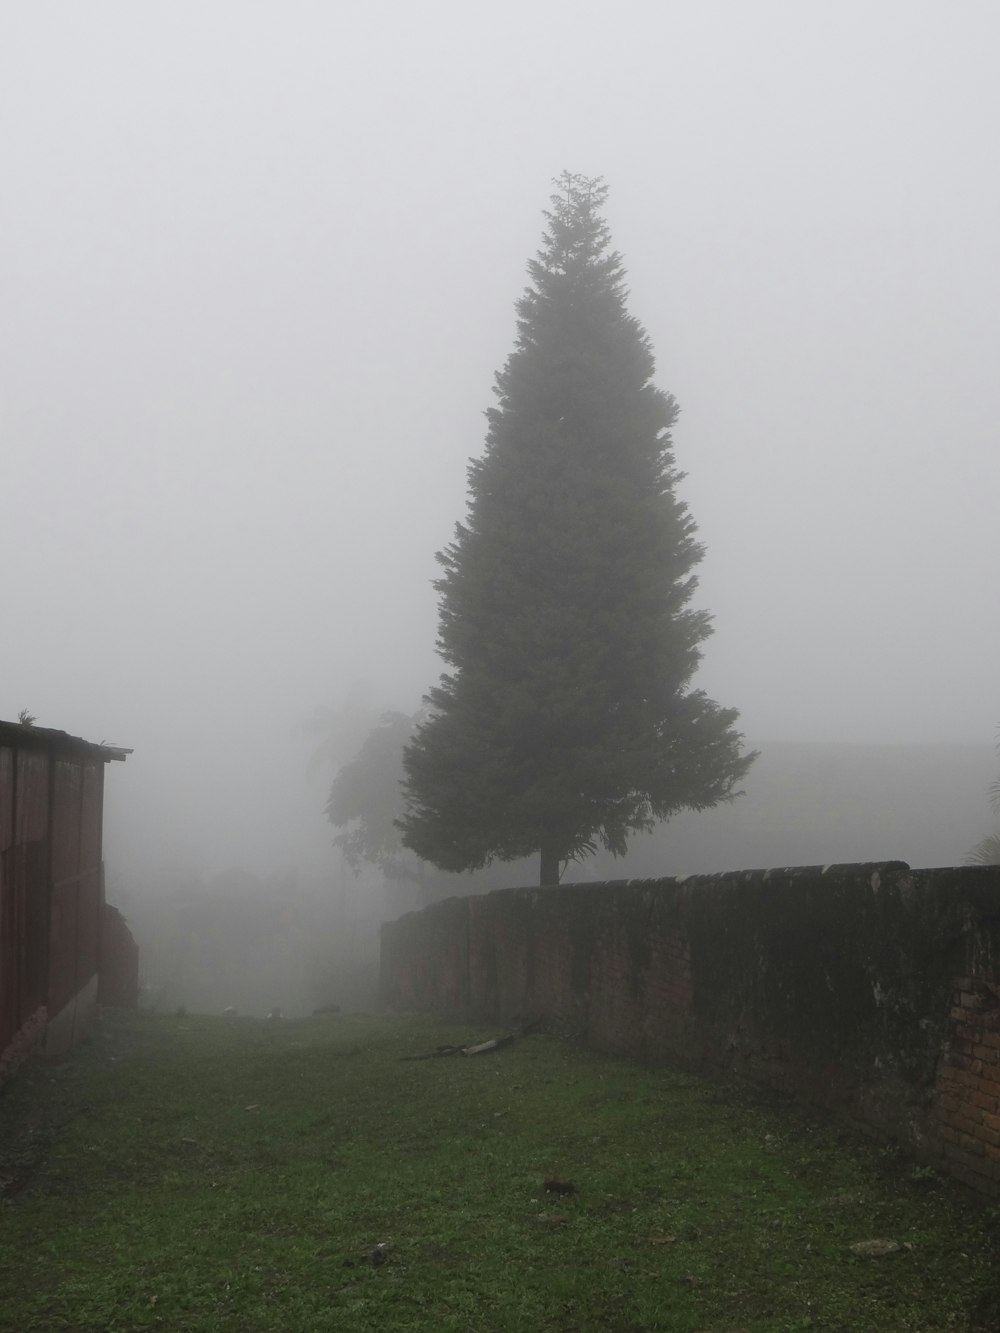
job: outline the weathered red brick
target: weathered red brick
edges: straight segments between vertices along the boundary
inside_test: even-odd
[[[978,1088],[978,1077],[962,1067],[954,1066],[949,1069],[948,1076],[950,1081],[962,1087]],[[945,1072],[943,1069],[941,1073],[942,1078]]]
[[[985,1113],[977,1108],[964,1104],[959,1108],[953,1111],[941,1113],[938,1117],[940,1122],[966,1132],[973,1132],[982,1122],[982,1118]]]
[[[943,1067],[952,1070],[968,1070],[971,1062],[971,1043],[952,1043],[945,1053],[943,1059]],[[967,1045],[967,1052],[960,1049],[962,1045]]]
[[[947,1168],[950,1175],[961,1182],[977,1190],[989,1189],[993,1192],[991,1186],[994,1178],[991,1173],[982,1169],[976,1170],[950,1159],[947,1163]]]
[[[982,1145],[975,1145],[979,1152],[971,1152],[964,1146],[957,1146],[950,1142],[946,1142],[944,1150],[947,1159],[979,1175],[992,1176],[992,1163],[986,1160],[983,1150]]]
[[[953,1116],[950,1122],[955,1128],[975,1138],[982,1123],[982,1112],[974,1107],[967,1107],[963,1112],[957,1113]]]

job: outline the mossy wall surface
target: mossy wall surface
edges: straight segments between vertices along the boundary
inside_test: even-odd
[[[381,995],[385,1007],[509,1023],[530,1019],[603,1050],[645,1060],[674,1059],[732,1073],[827,1106],[986,1190],[1000,1191],[1000,868],[976,867],[914,871],[901,862],[732,872],[721,875],[497,891],[482,897],[447,900],[382,927]]]

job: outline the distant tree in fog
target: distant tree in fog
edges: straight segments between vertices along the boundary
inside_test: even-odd
[[[1000,865],[1000,834],[992,834],[983,838],[972,850],[967,858],[968,864]],[[990,785],[988,792],[991,807],[995,816],[1000,817],[1000,775],[998,775]],[[1000,757],[1000,733],[999,731],[996,746],[998,757]]]
[[[295,732],[310,741],[312,747],[306,764],[306,776],[313,781],[321,772],[335,770],[357,751],[367,733],[377,720],[378,714],[369,701],[367,687],[356,682],[348,691],[340,704],[334,705],[317,705],[310,716],[296,725]]]
[[[974,847],[967,859],[969,864],[990,865],[1000,865],[1000,835],[993,834],[985,837]]]
[[[678,413],[674,399],[653,385],[654,358],[646,333],[627,310],[624,271],[601,212],[608,191],[601,181],[567,173],[558,179],[541,251],[529,265],[530,285],[518,304],[517,345],[497,378],[484,455],[469,464],[469,510],[452,543],[441,554],[439,651],[451,670],[425,698],[430,710],[405,751],[407,810],[400,822],[405,845],[443,869],[458,871],[539,853],[541,883],[557,883],[564,863],[603,847],[622,855],[631,835],[685,807],[705,808],[730,799],[755,756],[742,754],[736,714],[688,686],[710,628],[708,613],[689,608],[701,552],[692,518],[674,490],[677,482],[669,431]]]
[[[333,780],[325,810],[330,823],[343,830],[333,841],[340,848],[355,871],[365,862],[377,865],[388,879],[420,878],[421,870],[418,860],[404,848],[396,822],[402,814],[403,752],[413,733],[415,718],[400,712],[385,712],[369,733],[354,758],[342,766]]]

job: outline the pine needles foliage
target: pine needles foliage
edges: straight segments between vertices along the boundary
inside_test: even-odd
[[[439,557],[439,651],[449,669],[426,697],[427,714],[405,753],[407,811],[400,823],[404,842],[426,860],[453,872],[540,853],[542,884],[558,879],[559,867],[602,846],[623,855],[630,837],[683,808],[706,808],[731,798],[755,756],[743,753],[735,709],[723,708],[690,684],[711,626],[709,614],[690,605],[702,549],[691,516],[679,496],[670,430],[679,414],[675,399],[654,385],[654,356],[646,332],[628,312],[624,268],[602,213],[608,190],[602,181],[565,172],[557,181],[540,252],[529,264],[530,284],[517,305],[517,344],[497,378],[484,453],[469,465],[469,513]]]

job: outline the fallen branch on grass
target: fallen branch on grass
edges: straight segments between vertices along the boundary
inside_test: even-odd
[[[530,1022],[515,1031],[484,1042],[466,1046],[450,1045],[439,1046],[433,1051],[424,1054],[401,1056],[401,1060],[412,1061],[460,1055],[472,1056],[500,1049],[510,1044],[518,1038],[535,1029],[537,1022]]]

